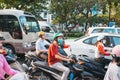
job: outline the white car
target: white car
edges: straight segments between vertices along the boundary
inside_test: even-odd
[[[92,34],[88,36],[84,36],[79,38],[80,39],[75,40],[73,45],[71,45],[72,51],[72,53],[78,55],[83,54],[87,55],[91,57],[94,57],[95,49],[95,45],[94,45],[97,40],[97,37],[100,35],[104,35],[106,40],[105,48],[110,51],[111,51],[114,46],[119,45],[120,45],[120,35],[111,34],[107,33],[94,33],[96,34]]]
[[[90,27],[87,31],[86,35],[92,34],[95,33],[109,33],[116,34],[120,34],[120,28],[110,27]]]

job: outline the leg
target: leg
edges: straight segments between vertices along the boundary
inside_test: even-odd
[[[64,73],[63,74],[61,78],[61,80],[69,80],[67,79],[70,71],[69,68],[66,67],[62,64],[58,62],[59,63],[56,63],[52,65],[49,66],[60,71]]]

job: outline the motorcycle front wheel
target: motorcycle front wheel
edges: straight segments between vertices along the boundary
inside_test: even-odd
[[[96,79],[92,76],[86,75],[85,76],[81,78],[82,77],[75,77],[74,80],[94,80]]]
[[[35,72],[32,78],[34,80],[51,80],[51,77],[43,72],[41,71],[42,72],[38,71],[40,72]]]

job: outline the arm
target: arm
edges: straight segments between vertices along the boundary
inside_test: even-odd
[[[41,43],[37,41],[36,44],[36,53],[38,54],[43,52],[44,53],[49,51],[47,50],[42,50],[41,45],[44,45],[42,44]]]
[[[109,56],[110,54],[110,53],[105,51],[103,46],[102,45],[98,45],[98,49],[100,53],[106,56]]]
[[[55,59],[56,58],[63,61],[68,61],[71,60],[65,57],[60,56],[59,53],[55,55]]]
[[[11,76],[17,73],[18,71],[13,70],[9,65],[3,55],[2,54],[3,64],[4,64],[3,67],[4,71],[9,75]]]
[[[43,52],[44,53],[49,51],[47,50],[36,50],[36,51],[38,54]]]

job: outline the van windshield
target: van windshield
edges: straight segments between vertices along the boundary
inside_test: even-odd
[[[37,21],[34,17],[26,16],[20,16],[19,19],[20,17],[20,22],[23,28],[24,28],[24,24],[26,24],[27,23],[29,28],[28,32],[39,32],[40,31],[39,26]]]

